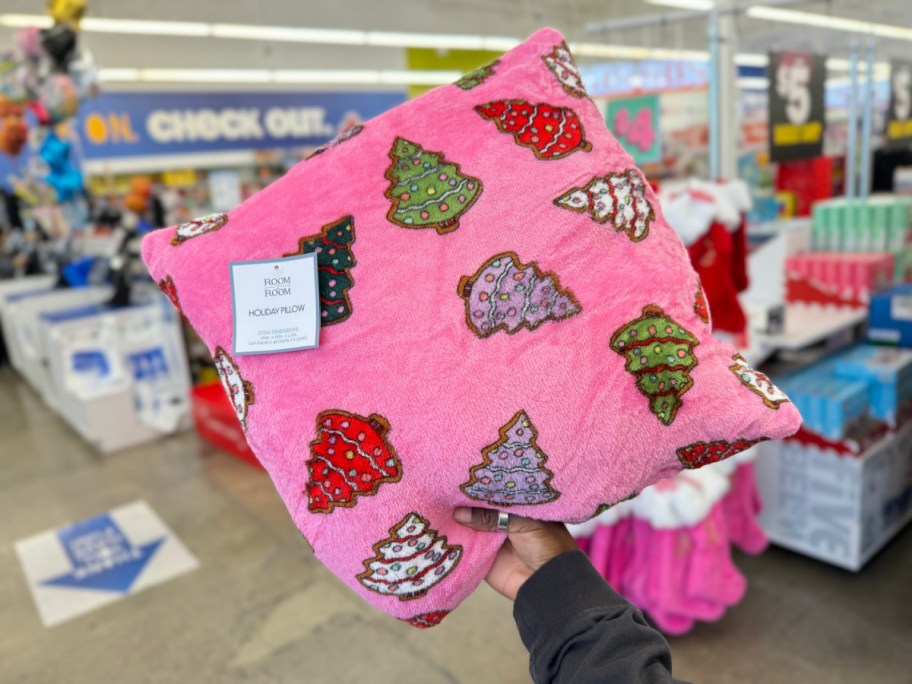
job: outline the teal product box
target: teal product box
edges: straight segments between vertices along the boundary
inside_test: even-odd
[[[874,295],[871,300],[868,334],[868,338],[871,342],[902,347],[912,347],[912,283],[906,283]]]
[[[868,399],[869,393],[868,382],[863,380],[849,380],[837,376],[832,361],[827,361],[810,367],[776,382],[779,387],[788,394],[792,402],[802,415],[804,428],[833,440],[840,440],[846,436],[850,426],[868,414]]]
[[[893,425],[897,423],[901,407],[912,399],[912,350],[869,345],[860,345],[836,357],[835,370],[837,376],[852,380],[861,380],[868,383],[868,398],[869,410],[872,416]]]
[[[822,201],[813,205],[812,212],[812,249],[815,251],[831,251],[831,234],[835,234],[836,229],[833,224],[836,213],[835,207],[829,201]]]

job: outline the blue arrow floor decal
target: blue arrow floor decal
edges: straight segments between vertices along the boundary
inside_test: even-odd
[[[46,586],[54,586],[128,594],[136,579],[150,561],[165,539],[160,539],[138,546],[132,544],[112,518],[107,513],[58,531],[58,538],[72,565],[71,572],[40,582]]]

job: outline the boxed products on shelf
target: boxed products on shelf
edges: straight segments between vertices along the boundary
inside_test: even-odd
[[[53,408],[86,440],[104,453],[153,440],[187,427],[189,410],[189,383],[178,316],[159,294],[130,306],[115,308],[96,305],[61,311],[41,317],[47,370],[49,394],[55,397]]]
[[[912,351],[866,345],[859,345],[777,380],[777,385],[786,392],[802,414],[804,430],[820,435],[830,440],[843,440],[867,417],[895,426],[908,411],[907,407],[912,401]]]
[[[813,214],[811,248],[818,252],[886,252],[894,255],[894,280],[899,283],[907,277],[912,264],[912,198],[895,195],[883,195],[864,199],[850,200],[843,197],[819,202],[814,205]]]
[[[888,253],[856,253],[812,252],[789,257],[786,261],[786,301],[792,303],[805,303],[863,308],[867,307],[872,296],[890,286],[893,281],[894,257]]]
[[[903,347],[912,347],[912,284],[904,284],[878,294],[873,297],[870,304],[870,321],[868,335],[871,340],[878,343],[895,345]]]
[[[857,456],[847,456],[836,451],[796,440],[760,445],[762,451],[755,464],[758,483],[765,503],[759,521],[773,543],[852,571],[859,571],[866,562],[912,519],[912,423],[906,423],[899,431],[887,433],[885,437]]]
[[[863,345],[854,348],[835,359],[835,372],[838,377],[865,382],[868,388],[867,399],[868,408],[872,417],[894,425],[899,422],[902,409],[912,398],[912,351],[885,347]]]
[[[813,206],[812,248],[817,251],[862,252],[897,252],[907,247],[912,237],[912,198],[890,195],[854,200],[843,197],[819,202]]]
[[[852,425],[862,419],[868,412],[868,383],[864,380],[847,380],[836,376],[833,364],[825,361],[782,379],[777,379],[777,385],[787,394],[801,413],[805,428],[831,439],[838,440],[846,436]]]

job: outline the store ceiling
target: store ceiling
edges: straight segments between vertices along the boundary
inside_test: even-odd
[[[337,0],[305,3],[289,0],[204,1],[170,0],[89,0],[91,17],[234,23],[294,27],[357,29],[379,31],[490,35],[522,38],[545,24],[562,30],[570,40],[680,49],[706,50],[706,22],[695,21],[595,34],[586,31],[587,23],[676,11],[637,0],[462,0],[446,3],[435,0]],[[174,37],[92,33],[87,33],[83,40],[93,51],[99,66],[110,68],[339,69],[404,69],[404,51],[393,48],[237,40],[207,37]],[[742,15],[738,17],[739,52],[763,53],[772,48],[797,48],[818,50],[834,57],[847,55],[850,33],[751,19]],[[912,28],[912,3],[907,0],[821,0],[795,3],[791,8]],[[42,14],[46,3],[42,0],[3,0],[1,13]],[[912,41],[880,40],[878,46],[880,60],[912,54]],[[12,44],[12,29],[0,27],[0,51]]]

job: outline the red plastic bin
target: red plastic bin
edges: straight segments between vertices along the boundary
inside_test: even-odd
[[[191,389],[191,408],[195,429],[203,439],[236,457],[258,468],[264,469],[248,445],[243,430],[232,406],[220,383],[196,386]]]

